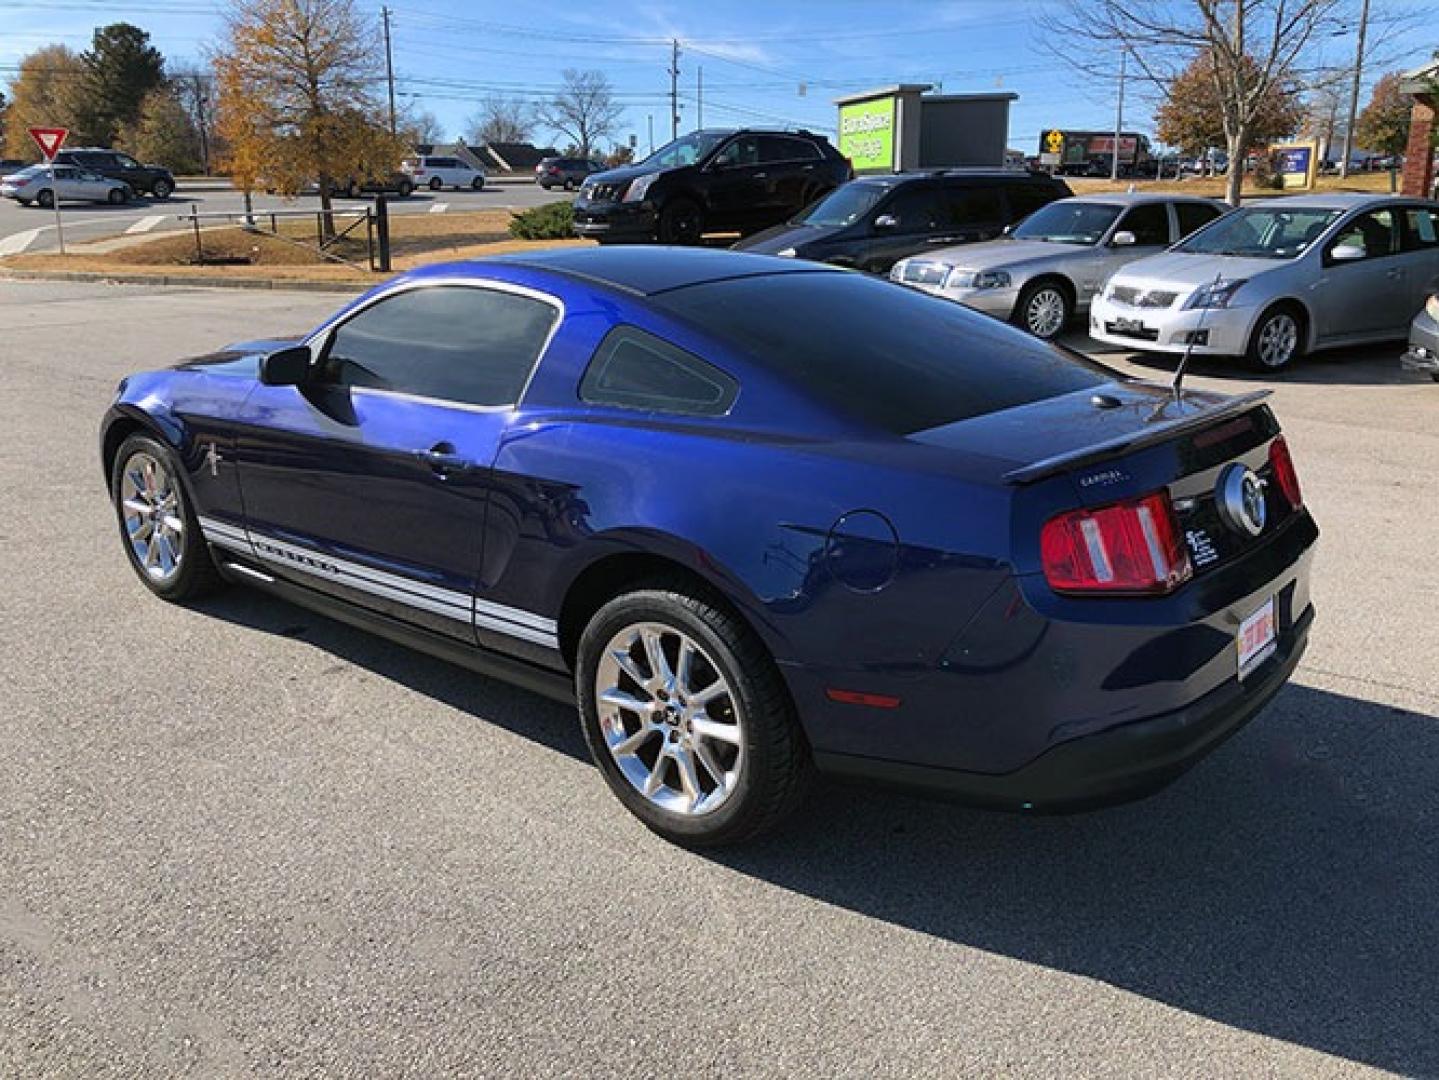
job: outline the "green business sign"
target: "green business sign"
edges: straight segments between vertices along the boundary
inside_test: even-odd
[[[896,99],[891,97],[843,105],[839,112],[839,151],[850,159],[855,171],[878,170],[893,170],[895,162],[895,139]]]

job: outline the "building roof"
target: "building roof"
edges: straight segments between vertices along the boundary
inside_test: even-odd
[[[920,93],[932,89],[932,83],[896,84],[873,89],[832,99],[833,104],[840,105],[849,104],[877,98],[891,96],[902,93]]]

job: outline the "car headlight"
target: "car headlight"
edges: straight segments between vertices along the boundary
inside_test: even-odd
[[[950,270],[945,282],[945,288],[979,290],[1011,287],[1012,282],[1010,273],[1002,271],[975,271],[955,268]]]
[[[1437,322],[1439,322],[1439,293],[1429,295],[1425,305],[1425,310],[1429,316]]]
[[[1238,280],[1212,282],[1197,289],[1185,303],[1185,309],[1209,309],[1229,307],[1236,292],[1246,283],[1248,279],[1236,279]]]
[[[638,177],[630,183],[623,197],[623,201],[628,202],[640,201],[644,198],[659,174],[653,173]]]

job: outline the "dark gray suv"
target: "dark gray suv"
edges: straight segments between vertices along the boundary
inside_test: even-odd
[[[602,163],[592,159],[573,157],[546,157],[540,161],[536,167],[536,184],[547,190],[558,186],[568,191],[578,188],[589,175],[602,171],[607,167]]]
[[[140,163],[125,153],[105,148],[81,148],[62,149],[55,157],[56,164],[69,164],[127,184],[134,194],[149,194],[158,199],[167,199],[177,188],[174,177],[169,168],[158,165]]]

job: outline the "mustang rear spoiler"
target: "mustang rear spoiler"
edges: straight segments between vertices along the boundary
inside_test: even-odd
[[[1271,390],[1260,390],[1226,399],[1209,408],[1170,419],[1152,421],[1137,431],[1092,445],[1046,458],[1010,471],[1003,476],[1005,482],[1014,485],[1023,485],[1084,466],[1098,463],[1212,424],[1216,420],[1244,412],[1271,395]]]

